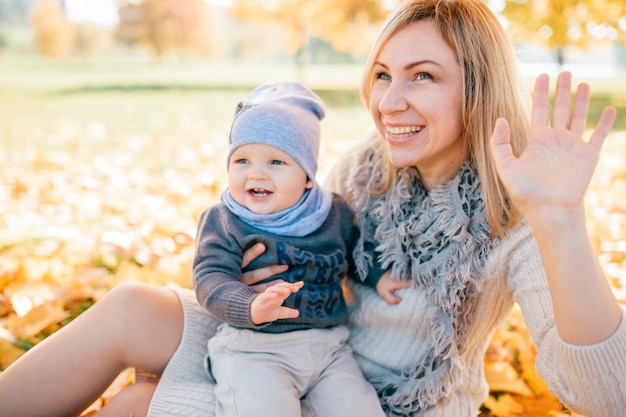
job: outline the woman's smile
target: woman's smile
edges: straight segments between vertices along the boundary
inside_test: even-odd
[[[424,126],[386,126],[386,140],[388,144],[392,145],[396,145],[400,146],[413,140],[417,140],[420,136],[419,134],[424,130]]]

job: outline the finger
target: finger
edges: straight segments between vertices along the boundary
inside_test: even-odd
[[[568,127],[570,118],[571,85],[571,73],[566,71],[559,74],[555,94],[552,127],[557,128],[562,128],[564,129]]]
[[[534,92],[531,119],[531,127],[536,127],[545,126],[548,124],[550,111],[549,106],[549,78],[547,74],[540,74],[536,80]]]
[[[249,286],[258,292],[263,292],[268,288],[282,282],[286,282],[281,279],[278,279],[267,282],[265,282],[261,284],[253,284]]]
[[[298,292],[303,286],[303,282],[302,281],[295,283],[281,282],[265,289],[264,293],[276,293],[280,297],[284,299],[288,297],[292,293]]]
[[[581,83],[577,88],[571,120],[569,126],[570,130],[580,135],[583,133],[586,123],[590,102],[590,89],[588,83]]]
[[[377,292],[382,299],[391,305],[393,300],[391,299],[390,294],[389,288],[380,284],[380,281],[379,283],[376,287]]]
[[[258,242],[246,250],[245,250],[243,255],[242,266],[241,264],[242,269],[246,267],[255,259],[266,250],[265,246],[262,242]]]
[[[601,148],[606,138],[610,132],[616,117],[617,112],[615,108],[611,107],[604,108],[604,110],[596,127],[592,133],[590,138],[589,143],[598,148],[598,150]]]
[[[299,311],[296,309],[285,307],[280,307],[278,314],[278,318],[281,319],[297,318],[299,315]]]
[[[264,294],[275,294],[276,296],[284,301],[291,293],[290,287],[286,285],[282,285],[287,283],[282,283],[267,288],[263,293]]]
[[[392,290],[387,290],[380,293],[381,298],[387,302],[389,304],[398,304],[401,300],[401,298],[396,295],[395,294]]]
[[[497,167],[503,166],[516,157],[513,154],[512,147],[510,143],[510,128],[507,121],[500,117],[496,122],[491,140],[491,147]]]
[[[252,271],[248,271],[242,274],[241,280],[244,284],[249,285],[254,285],[260,281],[264,280],[273,276],[284,272],[288,270],[288,265],[272,265],[257,269]]]
[[[410,279],[408,280],[397,283],[395,290],[409,288],[411,284],[411,280]]]

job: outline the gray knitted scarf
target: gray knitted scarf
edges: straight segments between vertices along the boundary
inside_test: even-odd
[[[368,267],[373,261],[371,248],[375,248],[378,260],[384,268],[391,268],[392,276],[401,280],[411,279],[411,288],[424,293],[428,302],[425,317],[419,318],[427,323],[431,330],[430,346],[419,362],[390,377],[385,376],[371,381],[377,390],[388,416],[416,416],[429,409],[451,392],[455,376],[461,372],[465,337],[473,317],[475,298],[482,288],[480,274],[487,254],[494,242],[490,235],[479,179],[470,162],[465,162],[455,178],[427,193],[421,183],[416,168],[399,169],[394,187],[382,195],[365,191],[380,189],[380,183],[385,176],[384,151],[370,148],[356,165],[351,175],[353,188],[348,190],[348,199],[352,202],[361,231],[354,254],[359,277],[364,279]]]

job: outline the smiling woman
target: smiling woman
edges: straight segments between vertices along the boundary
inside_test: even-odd
[[[537,78],[531,117],[526,117],[524,83],[518,78],[515,54],[498,20],[481,0],[408,0],[388,18],[366,64],[362,92],[379,133],[345,154],[324,183],[345,197],[361,227],[353,254],[361,277],[378,282],[375,289],[356,279],[347,281],[349,341],[364,374],[375,387],[388,417],[413,416],[427,417],[476,415],[488,394],[484,360],[491,336],[517,303],[537,349],[536,368],[552,392],[573,412],[591,416],[622,415],[626,396],[626,313],[613,296],[590,245],[583,201],[584,192],[597,163],[599,151],[615,117],[615,109],[605,108],[594,131],[585,132],[589,99],[589,85],[580,85],[573,104],[571,73],[559,75],[554,100],[549,100],[550,84],[546,74]],[[206,370],[207,343],[217,349],[216,322],[190,289],[166,289],[135,283],[116,287],[81,316],[24,355],[0,375],[0,416],[77,415],[128,365],[161,375],[158,381],[130,385],[102,409],[99,415],[173,416],[210,416],[216,407],[215,383]],[[378,295],[379,283],[386,284],[393,277],[408,287],[399,291],[400,302],[392,306]],[[170,225],[172,216],[153,202],[170,187],[156,187],[149,177],[151,196],[148,207]],[[251,265],[245,283],[256,282],[284,272],[273,269],[265,274]],[[240,319],[260,324],[252,315],[252,303],[262,296],[250,293],[249,312],[235,309]],[[270,398],[261,390],[275,388],[276,384],[258,383],[249,392],[258,398]],[[112,204],[130,203],[136,214],[137,196],[115,196]],[[410,145],[412,162],[397,153],[397,147]],[[109,175],[115,158],[102,161],[106,170],[93,180]],[[231,269],[238,275],[259,251]],[[132,216],[134,230],[143,231],[141,214]],[[429,107],[455,111],[444,120]],[[274,244],[266,247],[281,255],[296,255]],[[466,141],[463,160],[452,145]],[[154,112],[160,119],[168,115],[161,107]],[[449,68],[445,74],[427,60]],[[419,63],[418,71],[408,71],[406,65]],[[191,193],[179,198],[188,207]],[[341,125],[355,124],[354,120],[343,117]],[[447,163],[456,165],[457,172],[445,170]],[[449,178],[439,180],[435,174],[448,172]],[[461,76],[457,89],[447,87]],[[207,220],[206,235],[215,230]],[[386,270],[382,275],[372,271],[379,266]],[[430,87],[443,93],[428,95]],[[37,395],[36,403],[22,400]],[[227,376],[223,362],[218,373]],[[453,159],[443,157],[453,148]],[[48,209],[49,200],[36,209]],[[255,375],[247,369],[237,375]],[[245,404],[257,405],[255,397]],[[423,93],[433,102],[424,103]]]

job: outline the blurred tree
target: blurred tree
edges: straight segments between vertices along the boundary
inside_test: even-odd
[[[626,1],[622,0],[506,0],[501,14],[509,21],[510,25],[507,30],[513,37],[543,44],[555,50],[558,64],[562,66],[564,62],[564,49],[568,46],[577,46],[585,48],[598,41],[620,41],[626,44]]]
[[[310,11],[311,33],[317,37],[328,42],[336,49],[340,51],[361,54],[368,50],[382,22],[390,11],[382,6],[380,0],[317,0]]]
[[[293,54],[298,75],[301,79],[304,66],[303,52],[311,37],[315,37],[328,43],[338,51],[354,53],[363,53],[369,44],[368,40],[373,38],[374,33],[378,28],[388,11],[381,6],[381,0],[276,0],[272,1],[262,0],[235,0],[231,9],[233,16],[242,21],[253,21],[261,25],[267,24],[282,27],[285,31],[283,46],[286,52]]]
[[[75,37],[74,48],[77,54],[84,58],[90,58],[106,52],[112,47],[113,33],[113,28],[89,24],[77,24],[75,27]]]
[[[34,41],[39,50],[46,56],[56,58],[66,55],[71,51],[74,42],[75,32],[73,24],[67,18],[63,7],[59,0],[37,0],[31,9],[29,15],[29,19],[35,30],[35,34]]]
[[[117,36],[128,43],[146,46],[159,57],[169,53],[183,54],[196,53],[210,53],[212,38],[211,34],[210,9],[206,0],[118,0],[119,23],[117,30]]]

